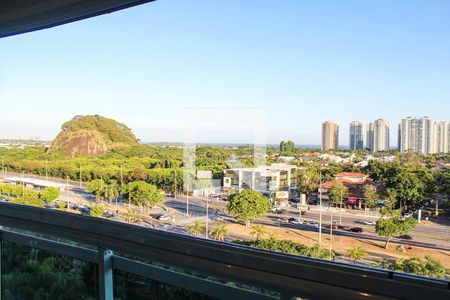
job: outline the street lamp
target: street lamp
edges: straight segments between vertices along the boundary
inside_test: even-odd
[[[322,231],[322,172],[320,169],[319,182],[319,246],[321,245]]]
[[[330,250],[329,248],[330,254],[330,260],[332,260],[332,246],[333,230],[333,211],[331,211],[330,218],[331,218],[330,223]]]

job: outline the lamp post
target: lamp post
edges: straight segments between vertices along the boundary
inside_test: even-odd
[[[209,229],[209,212],[208,201],[208,197],[206,200],[206,214],[205,231],[206,239],[208,239],[209,231],[208,233]]]
[[[342,197],[343,188],[341,188],[340,193],[340,205],[339,220],[339,225],[343,226],[342,225],[342,199],[343,195]]]
[[[322,172],[320,169],[319,182],[319,247],[321,246],[322,236]]]
[[[330,260],[332,260],[332,243],[333,239],[332,241],[333,235],[333,211],[331,211],[330,218],[331,218],[330,223],[330,250],[329,248],[330,254]]]

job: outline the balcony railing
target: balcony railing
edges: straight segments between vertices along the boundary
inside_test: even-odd
[[[140,284],[146,279],[172,286],[207,297],[225,299],[293,299],[297,297],[315,299],[450,299],[450,286],[448,282],[384,270],[349,265],[249,248],[229,243],[217,242],[103,219],[32,207],[4,203],[0,203],[0,216],[2,251],[11,251],[6,245],[12,244],[31,249],[37,249],[66,256],[89,263],[95,267],[98,289],[95,297],[102,299],[125,298],[119,296],[118,286],[123,280],[123,274],[133,274],[143,279],[136,284]],[[2,272],[7,272],[5,264],[2,265]],[[2,263],[6,255],[2,253]],[[2,294],[6,287],[2,284]]]

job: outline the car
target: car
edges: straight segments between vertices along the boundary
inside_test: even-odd
[[[408,240],[412,240],[413,239],[411,235],[405,234],[397,236],[397,238],[402,239]]]
[[[295,225],[299,225],[303,224],[303,221],[301,220],[297,220],[299,219],[293,218],[292,217],[288,219],[288,223]]]
[[[168,215],[162,214],[163,215],[160,215],[156,218],[161,221],[166,221],[170,220],[170,217]]]
[[[363,228],[359,227],[353,227],[348,230],[351,232],[359,233],[363,232]]]
[[[366,225],[374,225],[377,223],[374,221],[364,221],[363,224]]]
[[[319,228],[319,224],[315,222],[307,222],[309,223],[305,223],[305,225],[312,227]]]

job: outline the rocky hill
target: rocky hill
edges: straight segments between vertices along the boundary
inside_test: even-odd
[[[109,150],[121,147],[125,147],[137,145],[138,141],[130,129],[125,125],[114,120],[95,115],[88,115],[86,116],[77,116],[62,125],[62,130],[52,143],[49,149],[50,152],[62,152],[71,157],[79,155],[94,156],[104,154]]]

